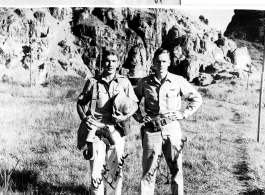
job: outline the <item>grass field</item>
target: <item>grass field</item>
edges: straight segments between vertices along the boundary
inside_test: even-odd
[[[82,88],[83,84],[80,80],[73,85],[58,86],[54,85],[44,88],[30,87],[22,87],[18,85],[1,84],[0,91],[0,194],[88,194],[90,182],[89,163],[83,159],[82,153],[76,149],[76,133],[79,123],[79,119],[77,115],[75,99]],[[250,85],[246,91],[246,81],[240,80],[231,80],[218,84],[198,88],[203,97],[203,106],[189,119],[181,122],[184,135],[188,138],[183,150],[184,180],[185,194],[192,195],[208,195],[265,194],[265,128],[265,123],[263,119],[260,142],[256,143],[258,113],[259,81],[250,80]],[[140,190],[141,166],[141,160],[142,150],[138,124],[133,122],[135,131],[126,138],[126,149],[125,153],[129,155],[125,162],[124,170],[123,195],[138,195]],[[162,175],[157,176],[156,195],[170,195],[170,185],[166,185],[166,178]],[[168,171],[163,160],[160,169],[165,175]]]

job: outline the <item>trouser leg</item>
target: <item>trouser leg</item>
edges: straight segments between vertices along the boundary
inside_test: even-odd
[[[163,137],[163,145],[162,147],[163,153],[171,174],[172,175],[171,179],[171,183],[172,195],[183,195],[183,182],[182,161],[182,154],[181,147],[182,143],[181,139],[182,137],[181,130],[178,122],[172,122],[174,123],[170,123],[167,127],[168,131],[169,132],[167,136]]]
[[[93,142],[94,158],[93,160],[90,160],[91,176],[91,184],[90,189],[91,195],[104,195],[104,186],[103,181],[102,174],[101,174],[104,169],[103,165],[105,164],[106,150],[106,144],[102,141],[97,138],[96,137],[96,141]]]
[[[97,127],[93,125],[89,126],[93,129],[89,130],[88,131],[88,132],[86,140],[88,142],[93,142],[94,139],[96,135],[95,135],[97,128]]]
[[[125,141],[124,137],[121,137],[119,132],[115,130],[112,135],[114,140],[115,140],[115,145],[111,147],[110,148],[107,153],[107,158],[106,160],[108,172],[106,173],[105,177],[107,180],[107,195],[121,195],[122,185],[122,178],[123,180],[122,169],[123,165],[121,160],[124,153],[124,145]]]
[[[142,166],[143,172],[141,182],[141,195],[153,195],[154,193],[156,176],[157,170],[159,167],[159,160],[161,153],[162,141],[161,132],[157,132],[153,133],[147,131],[147,132],[144,133],[143,142],[143,149]]]

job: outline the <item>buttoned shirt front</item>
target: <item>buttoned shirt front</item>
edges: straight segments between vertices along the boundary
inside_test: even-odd
[[[144,78],[139,81],[138,85],[135,90],[136,95],[140,101],[144,96],[145,100],[145,110],[148,115],[157,115],[168,114],[176,112],[181,110],[181,97],[184,96],[189,102],[185,110],[182,112],[185,118],[186,118],[193,114],[198,108],[201,104],[202,100],[201,96],[193,86],[185,79],[181,76],[175,75],[168,72],[166,78],[161,82],[157,79],[155,75],[151,75]]]
[[[95,110],[96,116],[98,115],[107,116],[111,116],[112,112],[112,102],[113,100],[111,98],[120,93],[125,93],[125,95],[133,100],[133,101],[138,102],[138,100],[135,94],[131,84],[129,80],[125,77],[121,75],[115,74],[114,79],[109,82],[107,82],[105,78],[101,76],[97,78],[92,78],[87,81],[83,90],[82,95],[83,95],[82,100],[79,102],[84,105],[88,104],[91,101],[92,97],[92,86],[97,87],[97,101]]]

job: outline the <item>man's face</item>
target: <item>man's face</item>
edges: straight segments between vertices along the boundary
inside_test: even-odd
[[[116,73],[116,70],[118,66],[118,59],[116,55],[110,55],[106,56],[106,57],[103,64],[104,72],[106,72],[110,74]]]
[[[154,61],[154,65],[155,65],[156,72],[163,74],[163,73],[167,73],[168,69],[169,65],[170,67],[170,63],[171,61],[170,60],[169,53],[163,53],[157,56],[156,57]]]

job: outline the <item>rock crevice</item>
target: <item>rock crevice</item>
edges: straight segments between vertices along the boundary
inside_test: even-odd
[[[200,85],[207,85],[217,81],[218,75],[222,73],[222,79],[231,79],[231,72],[238,72],[239,77],[244,77],[244,72],[249,71],[251,61],[246,48],[238,48],[234,42],[221,34],[216,30],[202,22],[173,9],[147,9],[125,8],[90,8],[0,8],[0,81],[9,79],[19,83],[28,83],[30,74],[33,84],[44,84],[54,76],[61,76],[74,75],[89,78],[99,72],[100,53],[106,49],[113,48],[117,51],[120,64],[119,73],[134,78],[140,78],[149,74],[153,69],[152,59],[156,49],[162,46],[170,51],[171,61],[170,71],[183,76],[190,82],[194,82]],[[206,71],[212,69],[211,73]],[[17,76],[18,72],[22,76]]]

